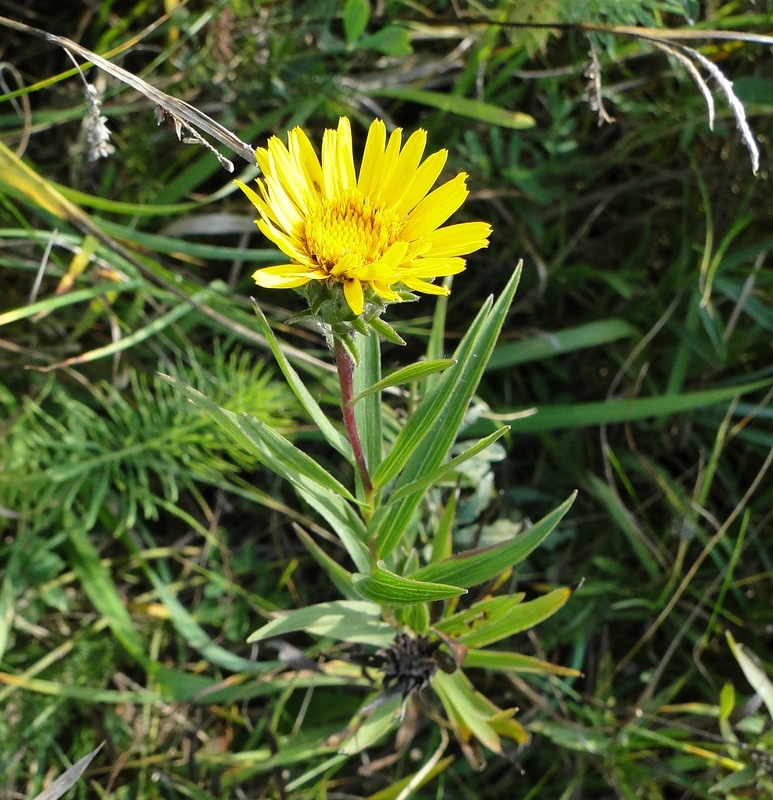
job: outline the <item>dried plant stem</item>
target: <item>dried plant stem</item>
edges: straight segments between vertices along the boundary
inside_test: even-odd
[[[334,353],[341,391],[341,406],[346,430],[353,449],[356,464],[366,497],[370,498],[373,494],[373,489],[363,448],[358,432],[352,400],[354,396],[353,381],[354,364],[346,348],[336,337],[334,343]]]

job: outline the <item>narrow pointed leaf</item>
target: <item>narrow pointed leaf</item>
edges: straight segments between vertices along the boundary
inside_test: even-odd
[[[443,463],[457,435],[472,396],[479,382],[510,307],[520,276],[520,264],[501,296],[493,305],[490,299],[486,302],[454,354],[455,364],[447,370],[429,393],[398,435],[392,449],[372,478],[375,486],[382,486],[398,476],[396,489],[417,480]],[[420,489],[395,504],[379,509],[370,521],[369,535],[376,537],[376,555],[382,559],[394,550],[407,528],[424,493]]]
[[[726,637],[731,649],[746,678],[767,707],[769,715],[773,720],[773,684],[766,674],[759,657],[743,645],[735,641],[731,633],[727,630]]]
[[[125,602],[119,595],[114,582],[102,562],[86,526],[77,526],[71,530],[69,540],[72,547],[71,563],[84,591],[97,611],[106,621],[115,637],[132,657],[142,664],[147,666],[149,662],[142,640],[135,628]]]
[[[508,651],[501,651],[481,650],[472,648],[467,651],[464,661],[464,666],[501,671],[508,671],[522,673],[545,674],[551,674],[569,677],[582,677],[580,670],[553,664],[530,656]]]
[[[355,588],[363,597],[374,602],[392,606],[399,606],[445,599],[466,593],[465,589],[448,585],[415,580],[397,575],[381,567],[377,567],[370,575],[355,576],[354,581]]]
[[[460,343],[454,355],[455,364],[446,372],[433,390],[426,395],[417,409],[400,432],[390,452],[372,477],[374,484],[378,487],[384,486],[398,476],[411,458],[425,442],[432,428],[449,408],[449,404],[456,396],[466,366],[469,370],[469,353],[473,351],[476,339],[491,311],[492,301],[489,297],[484,303],[471,327]],[[449,420],[448,431],[455,435],[458,427]],[[442,453],[439,460],[446,454]]]
[[[171,377],[162,375],[160,377],[185,393],[195,405],[204,411],[236,440],[257,457],[270,464],[273,470],[294,484],[303,484],[305,479],[348,500],[356,502],[349,490],[311,458],[285,438],[261,421],[245,413],[241,415],[223,408],[200,392]]]
[[[567,500],[536,523],[526,531],[509,541],[459,554],[430,564],[412,573],[409,577],[418,580],[437,581],[463,587],[471,587],[492,579],[523,560],[550,534],[570,508],[576,496],[576,491]]]
[[[371,475],[378,467],[382,458],[382,422],[381,395],[378,386],[381,382],[381,349],[377,336],[371,335],[361,340],[360,355],[360,363],[355,366],[353,376],[354,392],[365,398],[354,405],[355,420],[363,447],[368,468]]]
[[[364,523],[361,518],[353,509],[351,505],[338,495],[328,491],[317,485],[310,483],[304,486],[295,485],[296,493],[310,506],[317,511],[339,538],[359,571],[367,571],[369,564],[369,554],[365,542],[366,532]]]
[[[340,746],[338,752],[350,756],[363,751],[377,743],[392,730],[398,724],[399,697],[394,697],[387,701],[365,716],[361,722],[354,725],[352,733]]]
[[[366,533],[364,524],[347,500],[356,501],[346,488],[312,459],[263,423],[245,415],[239,415],[222,408],[201,393],[168,376],[160,375],[161,378],[182,391],[238,442],[258,458],[270,464],[273,471],[293,485],[297,493],[322,516],[341,540],[359,570],[366,570],[369,562],[367,549],[364,543]]]
[[[463,741],[468,741],[471,735],[493,752],[501,752],[501,740],[490,724],[491,717],[498,709],[489,705],[473,688],[469,680],[460,669],[451,674],[438,671],[433,677],[432,686],[440,698],[456,735]]]
[[[353,402],[357,402],[372,392],[382,391],[388,388],[398,386],[421,379],[446,369],[455,363],[453,359],[438,359],[440,360],[418,362],[396,370],[369,388],[356,395]]]
[[[461,464],[479,454],[500,438],[509,430],[509,426],[503,426],[493,433],[479,441],[437,469],[423,476],[418,480],[402,487],[389,498],[389,502],[398,502],[413,493],[426,490],[430,486],[436,485],[452,477]]]
[[[352,502],[358,502],[347,488],[309,456],[264,422],[243,412],[240,417],[241,426],[256,444],[261,445],[273,469],[277,468],[277,462],[281,463],[284,473],[295,473],[296,478],[293,482],[304,478]]]
[[[381,608],[374,603],[361,600],[349,600],[323,603],[292,611],[268,623],[250,635],[247,640],[249,644],[273,637],[299,631],[305,631],[311,634],[341,641],[370,644],[376,646],[388,645],[394,639],[395,630],[381,619]]]
[[[57,800],[69,791],[81,777],[93,759],[97,755],[104,745],[104,742],[97,747],[85,756],[80,759],[49,785],[45,790],[36,796],[33,800]]]
[[[523,415],[523,409],[513,411],[510,423],[514,432],[538,432],[587,427],[652,418],[660,418],[730,402],[737,396],[769,388],[773,382],[769,377],[758,381],[734,384],[722,387],[678,394],[667,394],[651,397],[624,398],[582,403],[545,405],[538,407],[529,415]]]
[[[311,535],[298,525],[294,524],[294,529],[312,557],[326,572],[342,596],[348,599],[356,599],[356,594],[353,589],[351,573],[343,567],[340,563],[321,548]]]
[[[569,588],[561,587],[543,596],[528,602],[513,602],[509,608],[507,603],[501,604],[495,612],[482,619],[471,629],[466,632],[461,632],[456,638],[462,643],[471,648],[480,648],[506,638],[516,633],[529,629],[558,611],[567,601],[571,595]],[[446,633],[451,624],[442,619],[436,626],[439,631]]]
[[[331,423],[281,349],[279,343],[262,311],[253,299],[253,304],[261,330],[266,339],[280,369],[299,401],[330,445],[346,458],[351,464],[354,460],[351,446],[348,441]]]

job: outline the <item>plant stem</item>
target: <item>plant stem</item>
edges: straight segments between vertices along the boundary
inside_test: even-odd
[[[334,354],[338,373],[341,392],[341,404],[344,421],[349,439],[352,445],[356,464],[366,498],[370,499],[373,495],[373,487],[370,477],[365,456],[359,435],[352,400],[354,395],[353,386],[353,374],[354,364],[346,348],[336,337],[334,343]]]

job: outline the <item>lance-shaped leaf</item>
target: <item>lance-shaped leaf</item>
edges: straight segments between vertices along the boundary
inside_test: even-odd
[[[280,369],[302,406],[328,442],[332,446],[352,464],[354,459],[351,446],[347,439],[332,425],[324,412],[307,388],[305,384],[282,351],[278,341],[261,309],[253,299],[253,304],[261,330],[266,339]]]
[[[399,434],[390,452],[373,476],[373,482],[376,487],[382,487],[397,477],[395,489],[417,480],[443,463],[457,435],[472,396],[479,382],[503,324],[513,298],[520,275],[520,264],[499,299],[494,304],[490,298],[486,301],[454,354],[455,364],[448,369],[426,396]],[[423,495],[423,489],[419,489],[396,503],[380,508],[374,515],[369,526],[369,534],[376,538],[376,553],[379,558],[384,558],[392,552],[403,536]]]
[[[360,571],[368,568],[368,554],[364,543],[365,529],[361,519],[354,512],[348,501],[357,502],[348,490],[320,465],[286,439],[258,420],[245,414],[240,415],[222,408],[204,395],[170,376],[159,376],[185,393],[190,399],[248,451],[264,462],[270,464],[271,469],[294,486],[299,495],[323,516],[339,537]]]
[[[576,669],[553,664],[530,656],[508,651],[497,651],[474,649],[467,650],[464,660],[464,666],[507,672],[542,674],[551,674],[568,677],[581,677],[582,673]]]
[[[562,587],[534,600],[524,603],[520,602],[522,595],[498,597],[479,602],[459,614],[438,622],[435,627],[439,632],[452,635],[461,643],[472,648],[480,648],[532,627],[553,614],[567,602],[571,594],[570,589]],[[472,627],[465,631],[460,623],[469,619],[475,619]]]
[[[53,782],[42,792],[36,796],[33,800],[57,800],[68,792],[81,777],[91,762],[103,747],[104,741],[96,748],[75,763]]]
[[[272,637],[298,631],[305,631],[311,634],[336,640],[380,646],[385,646],[391,643],[395,635],[395,630],[381,619],[381,608],[373,603],[361,600],[324,602],[323,603],[292,611],[268,623],[250,635],[247,641],[253,643]]]
[[[501,736],[522,745],[528,741],[529,735],[520,723],[513,719],[515,709],[500,709],[472,687],[471,683],[460,669],[452,674],[437,672],[433,678],[432,685],[439,697],[445,709],[455,735],[463,746],[473,737],[490,750],[496,753],[501,752]]]
[[[731,649],[745,676],[767,707],[771,719],[773,719],[773,684],[766,674],[759,657],[743,645],[735,641],[731,633],[727,630],[726,637]]]
[[[358,393],[353,399],[354,403],[373,392],[379,392],[385,389],[401,385],[424,378],[448,368],[455,363],[453,359],[440,359],[438,360],[417,362],[394,371],[368,388]]]
[[[240,414],[224,409],[200,392],[171,377],[161,375],[162,378],[183,391],[195,405],[204,411],[236,440],[261,460],[269,464],[273,470],[292,483],[303,487],[307,480],[352,502],[357,502],[347,488],[309,456],[263,422],[245,413]]]
[[[452,477],[460,465],[485,450],[500,438],[509,430],[509,426],[503,426],[493,433],[479,440],[461,453],[431,472],[397,490],[390,498],[390,502],[397,502],[401,500],[415,492],[426,490],[430,486],[436,485]]]
[[[398,575],[379,566],[374,569],[371,574],[355,576],[354,581],[354,587],[361,595],[371,601],[391,606],[401,606],[450,598],[466,593],[465,589],[448,585],[415,580]]]
[[[381,393],[379,388],[381,373],[381,349],[377,335],[370,335],[363,338],[360,345],[360,361],[354,368],[353,377],[354,391],[359,392],[360,402],[354,401],[354,413],[368,468],[371,475],[378,467],[382,458],[382,422]]]
[[[342,596],[348,599],[356,599],[356,594],[352,588],[352,574],[321,547],[308,532],[295,522],[293,528],[313,558],[326,572]]]
[[[549,535],[571,506],[576,496],[576,491],[567,500],[536,523],[525,532],[509,541],[469,551],[434,562],[410,574],[414,580],[437,581],[463,587],[470,587],[490,580],[525,559]]]

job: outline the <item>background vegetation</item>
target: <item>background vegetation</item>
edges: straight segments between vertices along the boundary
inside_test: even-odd
[[[487,434],[503,418],[513,425],[508,441],[460,487],[458,542],[496,542],[580,490],[568,518],[510,582],[527,589],[574,585],[574,596],[560,613],[510,647],[582,671],[582,678],[516,674],[505,680],[472,670],[478,686],[498,704],[519,705],[531,744],[477,772],[458,751],[417,797],[628,798],[764,797],[771,784],[771,710],[756,697],[726,638],[727,630],[770,670],[773,482],[766,476],[773,445],[768,402],[773,385],[770,154],[773,72],[769,46],[733,38],[688,41],[733,81],[763,153],[756,178],[730,106],[718,91],[715,129],[709,131],[706,102],[683,61],[624,31],[583,31],[576,23],[768,33],[772,15],[766,3],[606,2],[372,3],[300,2],[202,2],[157,3],[104,2],[5,4],[3,13],[81,43],[205,112],[255,146],[300,124],[316,139],[343,114],[353,117],[356,141],[375,115],[406,129],[427,128],[432,149],[449,148],[449,171],[468,171],[473,196],[464,213],[494,224],[493,241],[456,280],[447,310],[449,350],[488,293],[500,290],[520,257],[526,265],[513,312],[482,385],[470,431]],[[88,109],[83,82],[60,47],[4,28],[0,139],[32,168],[24,180],[0,169],[0,409],[0,571],[0,798],[30,798],[102,740],[106,747],[74,790],[74,796],[126,798],[395,797],[402,777],[437,746],[436,702],[427,691],[411,733],[373,746],[364,758],[329,761],[333,740],[369,690],[355,669],[349,686],[331,685],[280,649],[249,647],[245,638],[275,612],[337,597],[290,524],[316,527],[271,472],[247,460],[154,373],[174,374],[226,406],[259,415],[314,453],[320,446],[273,368],[248,301],[255,294],[314,393],[336,413],[335,385],[324,344],[313,330],[283,325],[300,308],[293,293],[259,292],[248,276],[276,258],[252,224],[253,213],[214,156],[199,145],[180,143],[143,95],[91,69],[116,152],[91,163],[81,124]],[[434,302],[390,308],[390,321],[410,343],[385,351],[395,367],[425,350]],[[604,106],[614,121],[600,126],[585,72],[591,47],[598,58]],[[312,660],[331,654],[323,641],[300,635],[286,641]],[[132,260],[83,232],[84,218],[132,252]],[[502,25],[506,22],[566,22],[562,29]],[[256,171],[239,160],[235,173],[250,180]]]

